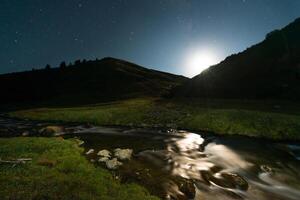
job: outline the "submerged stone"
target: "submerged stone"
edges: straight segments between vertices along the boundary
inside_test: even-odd
[[[106,165],[108,169],[112,169],[112,170],[116,169],[123,164],[116,159],[118,158],[113,158],[112,160],[108,160],[106,161]]]
[[[216,184],[222,187],[227,188],[239,189],[243,190],[247,190],[249,186],[248,185],[247,181],[244,178],[237,174],[231,173],[218,173],[217,175],[210,177],[210,181],[211,181]]]
[[[114,150],[114,153],[115,157],[116,157],[121,160],[130,160],[132,156],[133,150],[131,149],[122,149],[118,148]]]
[[[65,130],[64,127],[60,126],[47,126],[47,127],[40,129],[39,132],[42,136],[58,136],[63,134]]]
[[[109,158],[107,157],[102,157],[100,158],[99,158],[98,162],[105,162],[109,160]]]
[[[26,131],[21,134],[23,135],[21,136],[26,137],[30,135],[30,132],[28,131]]]

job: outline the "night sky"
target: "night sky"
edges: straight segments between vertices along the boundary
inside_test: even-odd
[[[239,52],[256,43],[262,41],[267,33],[277,28],[281,28],[300,16],[300,0],[0,0],[0,73],[28,70],[43,67],[48,63],[57,67],[61,61],[69,62],[78,59],[93,59],[109,56],[124,59],[151,68],[189,76],[195,75],[194,71],[188,70],[189,60],[196,51],[204,57],[210,56],[215,63],[223,59],[230,54]]]

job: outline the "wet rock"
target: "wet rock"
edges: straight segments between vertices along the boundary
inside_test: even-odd
[[[218,173],[217,175],[210,177],[210,181],[211,181],[216,184],[222,187],[227,188],[239,189],[243,190],[247,190],[248,188],[248,184],[246,180],[244,178],[237,174],[231,173]]]
[[[168,128],[167,133],[173,134],[177,133],[177,130],[175,129],[171,129],[173,128],[169,129]]]
[[[216,173],[221,171],[223,169],[219,166],[215,165],[211,167],[210,170],[212,173]]]
[[[115,157],[116,157],[121,160],[130,160],[132,156],[133,150],[131,149],[122,149],[118,148],[114,150],[114,153]]]
[[[29,131],[26,131],[21,134],[23,135],[21,136],[26,137],[30,135]]]
[[[203,180],[207,185],[211,185],[209,184],[213,183],[224,188],[239,189],[243,190],[247,190],[249,186],[248,187],[248,183],[244,178],[237,174],[231,173],[226,173],[224,172],[213,174],[212,171],[202,170],[204,171],[200,171]],[[216,170],[218,171],[219,169],[217,168]]]
[[[274,173],[274,170],[270,167],[266,165],[261,165],[260,167],[263,172],[270,173]]]
[[[86,153],[86,155],[88,155],[94,153],[94,149],[89,149]]]
[[[123,164],[116,159],[118,158],[114,158],[111,160],[107,160],[106,162],[106,166],[108,169],[112,169],[112,170],[116,169]]]
[[[105,162],[109,160],[109,158],[107,157],[102,157],[100,158],[99,158],[98,162]]]
[[[207,170],[201,170],[200,173],[203,181],[208,185],[210,185],[210,182],[213,176],[211,172]]]
[[[63,134],[64,134],[65,129],[63,128],[65,127],[59,126],[47,126],[47,127],[40,129],[39,132],[42,136],[59,136]]]
[[[189,199],[194,199],[195,195],[195,188],[194,184],[192,180],[184,179],[185,180],[181,180],[179,186],[179,190],[184,193],[188,200]]]
[[[110,151],[107,150],[106,149],[99,151],[97,154],[98,156],[110,158],[111,156],[111,155]]]

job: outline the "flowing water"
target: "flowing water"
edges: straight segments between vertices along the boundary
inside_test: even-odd
[[[75,137],[84,141],[83,145],[86,150],[95,149],[94,153],[87,155],[88,159],[101,166],[105,167],[104,163],[98,163],[97,151],[106,149],[112,152],[116,148],[126,148],[133,149],[134,155],[131,160],[123,162],[122,166],[112,172],[115,177],[126,183],[137,183],[143,185],[152,193],[164,199],[185,199],[208,200],[244,199],[263,200],[300,200],[300,143],[292,143],[274,142],[235,136],[218,136],[184,131],[149,129],[139,129],[119,127],[92,127],[74,126],[68,125],[66,138]],[[35,127],[42,127],[47,124],[36,124],[29,122],[22,122],[1,118],[0,123],[0,128],[6,127],[10,124],[23,129]]]

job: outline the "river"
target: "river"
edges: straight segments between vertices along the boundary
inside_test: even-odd
[[[131,160],[126,161],[116,170],[111,170],[114,177],[125,183],[137,183],[142,185],[152,193],[164,199],[224,200],[235,199],[268,200],[300,200],[300,144],[295,142],[274,142],[266,140],[237,136],[220,136],[204,133],[197,133],[181,130],[168,130],[137,128],[82,126],[77,124],[64,125],[68,131],[63,137],[68,138],[78,138],[84,142],[83,146],[86,152],[92,148],[95,152],[85,156],[97,166],[105,167],[104,163],[98,161],[97,152],[104,149],[112,152],[117,148],[133,149],[133,156]],[[0,130],[17,133],[46,126],[52,123],[40,123],[29,121],[13,119],[0,116]]]

